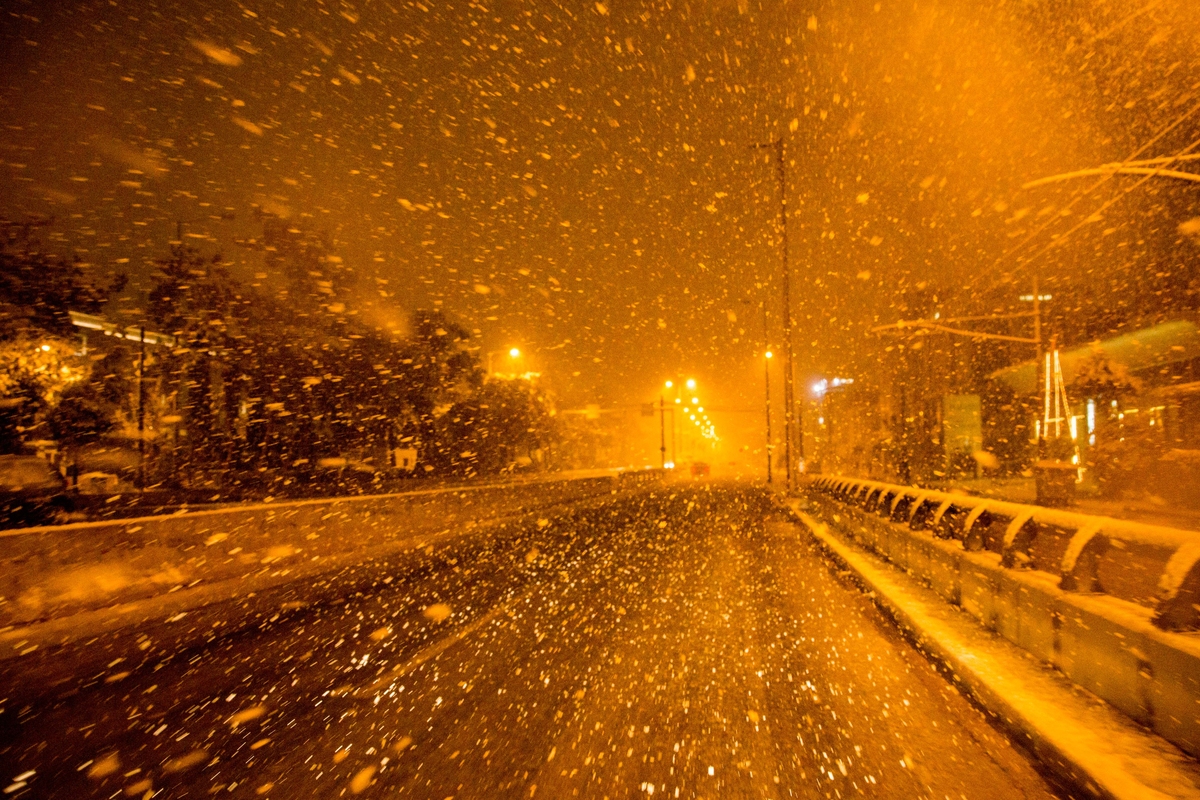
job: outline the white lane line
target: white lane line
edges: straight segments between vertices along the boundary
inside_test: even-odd
[[[507,613],[515,604],[529,596],[531,592],[527,592],[495,607],[485,614],[472,622],[463,626],[450,635],[421,650],[406,662],[395,667],[382,677],[355,692],[356,697],[372,696],[430,660],[435,658],[498,617]]]

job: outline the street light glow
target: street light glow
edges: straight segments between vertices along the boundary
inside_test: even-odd
[[[665,383],[665,387],[668,389],[673,388],[674,385],[672,380],[667,380]]]
[[[765,352],[765,359],[769,359],[773,358],[773,352],[769,350]]]
[[[822,379],[812,385],[812,392],[819,397],[832,388],[835,389],[843,386],[847,386],[854,383],[854,379],[850,378],[840,378],[836,377],[831,380],[826,379]]]
[[[512,347],[508,352],[509,356],[513,358],[518,358],[521,354],[520,348]]]
[[[691,403],[695,405],[699,402],[697,397],[692,397],[691,399]]]
[[[696,383],[695,379],[688,378],[686,382],[686,387],[690,390],[694,390],[696,387]]]

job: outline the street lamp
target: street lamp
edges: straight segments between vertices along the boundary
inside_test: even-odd
[[[661,460],[665,467],[667,462],[665,456],[666,449],[665,436],[665,414],[668,407],[665,402],[665,394],[660,392],[660,449],[663,455]],[[670,407],[672,414],[672,425],[671,458],[669,463],[674,467],[676,460],[676,443],[679,433],[678,429],[679,421],[674,407]],[[675,390],[674,405],[680,406],[683,402],[679,395],[680,389],[672,378],[664,382],[665,390]],[[683,381],[683,386],[693,393],[697,386],[697,381],[693,378],[688,378]],[[692,405],[698,404],[698,398],[692,397]]]
[[[666,451],[665,426],[665,401],[664,394],[660,391],[660,468],[666,469]],[[672,381],[669,380],[665,382],[665,388],[670,389],[673,385]],[[672,458],[672,467],[674,466]]]
[[[521,349],[513,347],[506,350],[501,349],[487,352],[487,373],[488,377],[494,376],[493,365],[493,356],[498,353],[506,353],[510,359],[516,360],[522,356]]]
[[[665,393],[660,391],[660,461],[663,468],[674,468],[676,459],[676,430],[677,420],[674,406],[668,407],[665,402]],[[668,409],[672,412],[671,458],[668,462],[666,458],[665,415]],[[670,390],[674,388],[675,384],[673,380],[665,380],[664,385],[665,389]],[[680,404],[680,399],[677,395],[674,399],[675,404]]]

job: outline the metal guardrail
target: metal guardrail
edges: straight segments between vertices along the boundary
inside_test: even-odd
[[[1001,567],[1035,569],[1058,576],[1058,587],[1069,592],[1106,594],[1153,609],[1153,624],[1163,630],[1200,630],[1200,533],[1131,521],[868,480],[834,476],[819,476],[808,479],[809,488],[839,501],[946,540],[957,540],[966,551],[989,551],[999,554]]]

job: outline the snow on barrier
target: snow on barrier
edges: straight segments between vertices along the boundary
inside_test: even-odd
[[[0,635],[8,630],[74,614],[225,583],[234,595],[293,580],[423,536],[455,535],[472,530],[480,522],[662,479],[659,471],[647,471],[457,487],[396,494],[253,504],[181,514],[0,531]]]
[[[1200,533],[1060,510],[845,477],[818,476],[806,483],[826,522],[913,575],[997,633],[1063,672],[1074,681],[1192,755],[1200,758],[1200,612]]]

